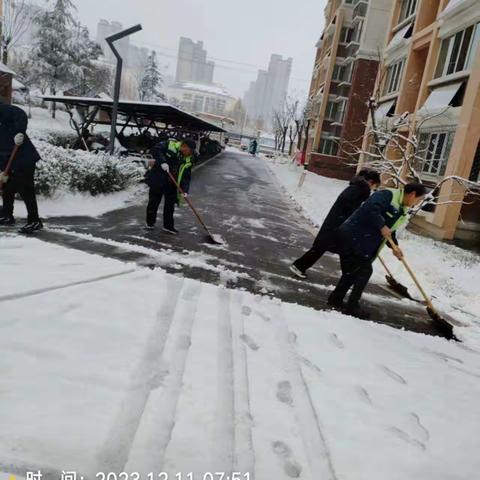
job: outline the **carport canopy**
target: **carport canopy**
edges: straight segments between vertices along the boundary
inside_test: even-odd
[[[117,113],[125,118],[125,123],[119,122],[118,125],[125,127],[136,127],[140,125],[145,126],[152,123],[161,123],[168,127],[178,128],[192,132],[225,132],[225,130],[211,123],[186,112],[167,103],[158,103],[120,100]],[[88,125],[82,125],[83,128],[87,127],[92,124],[103,124],[110,125],[111,114],[113,107],[113,100],[109,99],[71,96],[43,96],[43,99],[48,102],[63,103],[69,111],[73,108],[93,110],[91,114],[86,116]],[[97,117],[98,112],[106,112],[108,119]]]

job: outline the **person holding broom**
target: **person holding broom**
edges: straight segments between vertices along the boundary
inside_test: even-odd
[[[159,205],[164,197],[163,224],[163,230],[168,233],[174,235],[178,234],[178,230],[174,227],[174,217],[175,205],[179,203],[180,195],[175,184],[170,177],[171,174],[185,193],[188,194],[191,178],[191,170],[196,144],[194,140],[188,138],[181,141],[169,140],[171,141],[160,141],[153,147],[151,152],[154,160],[152,161],[150,170],[147,173],[145,181],[149,188],[149,200],[146,212],[146,229],[151,230],[155,227]]]
[[[0,102],[0,188],[2,192],[3,206],[0,218],[0,226],[6,227],[15,225],[14,212],[14,205],[15,195],[19,193],[26,206],[28,214],[27,223],[19,231],[20,233],[31,234],[43,228],[43,224],[39,217],[35,189],[34,179],[36,164],[40,159],[40,155],[26,133],[28,124],[28,116],[21,108]]]
[[[334,253],[338,253],[336,235],[336,231],[344,221],[348,219],[351,215],[364,201],[368,199],[372,191],[376,190],[381,185],[381,178],[377,171],[370,169],[361,169],[356,176],[351,179],[347,188],[343,190],[333,205],[324,221],[316,238],[311,248],[301,257],[296,260],[290,267],[291,272],[296,276],[302,279],[307,279],[307,270],[313,266],[327,251]]]
[[[360,306],[360,300],[373,272],[372,264],[384,246],[390,239],[397,245],[396,231],[409,221],[409,210],[420,203],[424,198],[427,192],[424,185],[417,183],[410,183],[399,189],[387,189],[375,193],[358,208],[339,228],[340,252],[342,275],[336,287],[327,300],[331,307],[344,311],[346,314],[365,319],[371,318],[369,312]],[[399,247],[392,251],[401,260],[404,255]],[[343,303],[347,293],[352,288],[346,307]]]

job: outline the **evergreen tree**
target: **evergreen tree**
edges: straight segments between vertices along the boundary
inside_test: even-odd
[[[87,28],[77,22],[72,36],[71,51],[72,60],[77,67],[76,76],[78,78],[73,79],[73,83],[80,95],[93,95],[100,93],[98,89],[102,90],[108,86],[111,79],[110,73],[105,72],[105,68],[98,66],[95,62],[102,53],[101,47],[95,42],[90,39],[89,32]],[[98,72],[99,70],[105,73],[104,82],[98,82]]]
[[[140,101],[153,101],[164,100],[165,96],[159,90],[163,83],[163,78],[159,70],[155,51],[152,51],[148,58],[142,73],[139,84],[139,97]]]
[[[74,38],[75,20],[73,14],[75,7],[71,0],[54,0],[53,8],[44,12],[35,20],[38,28],[31,56],[34,71],[39,83],[47,85],[52,95],[56,95],[59,88],[75,78],[82,75],[82,67],[75,63],[74,48]],[[52,117],[55,118],[55,103],[52,109]]]

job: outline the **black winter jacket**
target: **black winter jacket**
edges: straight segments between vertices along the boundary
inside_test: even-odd
[[[392,229],[394,243],[398,243],[396,238],[395,231],[398,227],[408,221],[408,209],[402,206],[400,200],[403,200],[403,193],[399,190],[390,190],[386,189],[375,193],[339,228],[339,232],[342,239],[346,246],[351,248],[356,256],[366,260],[373,260],[378,253],[384,241],[381,231],[382,227],[386,226]]]
[[[28,118],[25,112],[21,108],[6,104],[0,104],[0,170],[3,170],[6,166],[14,146],[14,138],[16,134],[21,133],[25,135],[25,139],[19,150],[17,155],[12,165],[11,173],[26,174],[33,174],[36,162],[40,159],[40,155],[26,134],[28,123]]]
[[[152,148],[151,153],[155,161],[153,166],[146,176],[145,180],[148,186],[153,190],[163,192],[169,194],[174,194],[177,189],[166,172],[161,167],[162,163],[167,163],[172,174],[178,182],[181,173],[180,186],[188,194],[191,180],[191,176],[192,158],[185,158],[179,150],[181,142],[169,141],[160,141]]]
[[[351,180],[349,185],[339,196],[330,210],[321,227],[320,233],[328,233],[338,229],[360,206],[363,202],[369,198],[371,192],[368,183],[361,177],[356,176]]]

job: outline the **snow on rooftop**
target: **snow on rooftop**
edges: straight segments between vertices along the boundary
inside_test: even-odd
[[[0,62],[0,72],[9,74],[14,75],[16,73],[7,66],[4,63]]]
[[[182,83],[177,86],[177,88],[181,88],[200,91],[213,94],[227,96],[231,96],[226,89],[218,85],[213,85],[194,83],[188,82],[190,83]]]

